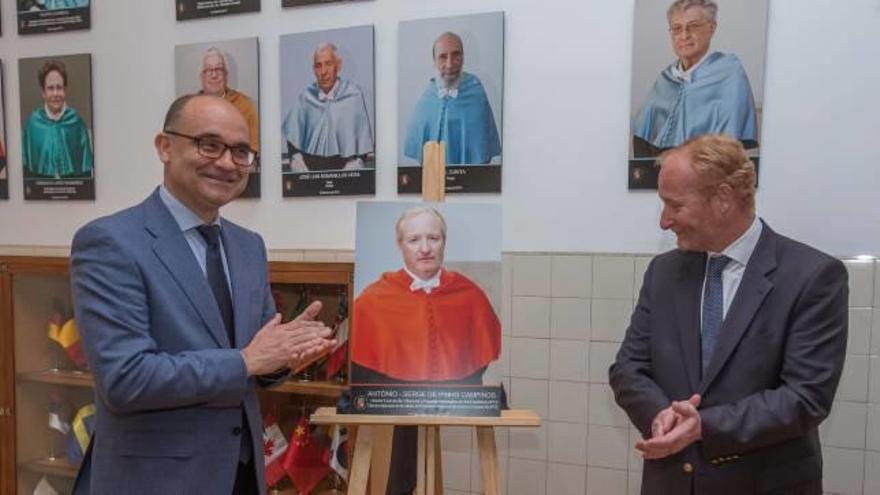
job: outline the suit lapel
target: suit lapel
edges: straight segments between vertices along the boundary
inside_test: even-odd
[[[700,387],[701,394],[707,389],[731,355],[746,332],[755,315],[774,286],[767,275],[777,267],[775,234],[765,223],[761,236],[747,265],[738,289],[722,325],[713,355]]]
[[[251,336],[246,334],[249,327],[248,318],[252,304],[248,299],[250,285],[247,281],[250,267],[243,250],[248,240],[243,238],[224,219],[221,232],[232,289],[232,294],[235,334],[236,341],[239,347],[244,347]]]
[[[705,261],[705,255],[697,253],[682,253],[682,268],[679,272],[679,288],[675,293],[675,305],[678,333],[683,359],[692,390],[696,390],[700,382],[701,366],[701,342],[699,312],[699,305]]]
[[[193,255],[192,251],[173,217],[162,202],[157,190],[145,201],[145,227],[155,238],[152,248],[157,257],[177,283],[200,316],[208,331],[220,347],[229,347],[230,345],[220,313],[206,279]]]

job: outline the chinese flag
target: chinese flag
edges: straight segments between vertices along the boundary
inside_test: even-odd
[[[299,420],[291,437],[283,462],[283,467],[294,483],[299,493],[306,495],[310,494],[315,487],[329,472],[329,466],[325,460],[324,448],[316,443],[310,433],[307,418],[303,416]]]

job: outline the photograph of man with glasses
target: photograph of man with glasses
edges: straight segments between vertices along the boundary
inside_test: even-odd
[[[659,73],[646,96],[636,97],[636,85],[646,83],[644,79],[639,80],[636,63],[649,57],[638,57],[639,42],[647,38],[638,23],[642,17],[637,10],[633,89],[633,115],[631,122],[633,158],[655,157],[665,150],[679,145],[691,138],[708,133],[722,133],[740,140],[747,149],[758,148],[758,114],[747,67],[759,73],[758,78],[762,77],[762,59],[744,64],[738,56],[725,50],[742,48],[742,36],[751,37],[745,50],[747,56],[758,53],[758,58],[763,59],[766,18],[766,0],[751,1],[736,6],[731,2],[725,3],[729,20],[723,50],[712,49],[713,38],[719,30],[719,6],[714,0],[675,0],[666,10],[666,32],[676,59]],[[650,2],[654,25],[659,14],[656,0],[639,2],[638,8]],[[753,13],[763,17],[760,22],[740,24]],[[655,39],[654,46],[666,46]],[[668,62],[668,52],[664,50],[663,56]]]
[[[183,45],[178,45],[175,50],[175,63],[177,95],[194,94],[201,94],[221,97],[233,105],[244,117],[249,129],[250,148],[259,153],[260,148],[259,92],[258,59],[258,38],[243,39]],[[241,197],[260,197],[259,158],[249,176],[248,185]]]

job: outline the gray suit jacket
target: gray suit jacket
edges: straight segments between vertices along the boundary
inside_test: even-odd
[[[77,489],[90,488],[91,494],[154,494],[231,493],[238,463],[242,428],[250,428],[259,483],[264,490],[261,437],[262,423],[255,388],[257,380],[248,377],[239,349],[232,348],[209,285],[179,227],[159,197],[158,190],[139,205],[87,224],[76,233],[72,246],[71,275],[75,311],[89,365],[95,376],[97,416],[90,458],[84,462]],[[275,312],[268,282],[268,269],[264,244],[258,235],[222,219],[222,237],[231,279],[236,340],[242,348]],[[248,422],[242,425],[242,407]]]
[[[696,392],[702,395],[701,411],[703,439],[676,455],[644,463],[642,494],[722,494],[787,493],[797,486],[796,493],[821,493],[822,462],[817,426],[829,414],[844,362],[847,332],[848,275],[841,261],[778,234],[765,225],[724,322],[706,374],[701,374],[700,305],[706,253],[673,251],[657,256],[648,267],[635,311],[615,363],[610,367],[610,382],[617,401],[646,439],[651,436],[651,421],[671,400],[685,400]]]

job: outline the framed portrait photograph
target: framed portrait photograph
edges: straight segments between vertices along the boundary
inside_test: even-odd
[[[22,141],[22,162],[25,200],[95,200],[95,173],[93,103],[90,54],[77,54],[19,59],[19,77]]]
[[[376,165],[375,144],[374,36],[373,25],[285,35],[280,39],[281,137],[282,185],[284,197],[351,195],[374,194]]]
[[[495,415],[502,399],[500,359],[501,353],[501,205],[485,204],[409,202],[359,202],[357,206],[355,265],[355,297],[350,338],[352,402],[353,412],[371,414],[418,414]]]
[[[215,41],[181,45],[175,46],[175,90],[177,96],[192,94],[207,94],[222,97],[238,109],[246,120],[250,131],[250,148],[259,154],[256,164],[250,171],[246,188],[239,197],[244,198],[258,198],[261,194],[261,145],[260,141],[259,44],[257,37],[239,39]]]
[[[17,0],[18,33],[22,35],[48,33],[66,31],[90,29],[91,17],[91,9],[90,0]]]
[[[8,199],[8,180],[6,128],[5,126],[4,73],[3,63],[0,59],[0,199]]]
[[[635,6],[628,173],[628,189],[656,189],[658,172],[654,162],[662,152],[703,134],[725,134],[741,141],[758,168],[763,96],[768,0],[636,0]]]
[[[258,12],[262,9],[260,0],[175,0],[176,12],[176,17],[178,21],[205,18],[235,14],[253,12]]]
[[[356,1],[365,1],[363,0],[282,0],[281,4],[283,8],[296,7],[312,5],[336,4],[341,3],[350,3]]]
[[[428,160],[445,164],[445,189],[447,193],[474,193],[501,192],[502,142],[502,111],[504,47],[504,12],[496,12],[454,17],[425,19],[401,22],[399,30],[398,135],[398,193],[420,193],[422,189],[422,167]],[[443,160],[438,160],[436,150],[440,150]]]

